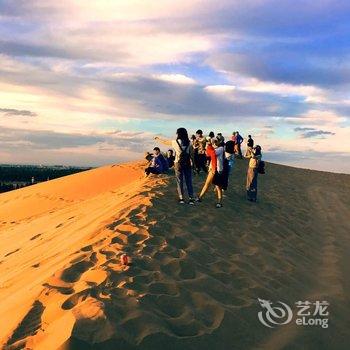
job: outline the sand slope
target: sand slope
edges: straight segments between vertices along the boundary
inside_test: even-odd
[[[222,210],[214,208],[214,194],[209,192],[204,202],[193,207],[176,204],[174,178],[170,177],[144,179],[139,163],[104,167],[0,195],[0,330],[1,344],[8,349],[153,349],[165,346],[169,349],[330,349],[346,349],[350,340],[348,333],[350,298],[349,253],[350,176],[311,171],[269,164],[266,175],[260,178],[259,204],[246,202],[243,189],[246,161],[237,162]],[[270,329],[260,324],[256,316],[259,310],[258,298],[287,302],[292,306],[298,300],[326,300],[330,302],[330,328],[300,327],[291,324]],[[131,266],[121,266],[119,258],[121,252],[126,252],[133,258]],[[196,188],[205,178],[195,177]]]

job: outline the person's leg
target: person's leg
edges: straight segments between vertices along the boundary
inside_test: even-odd
[[[184,169],[184,175],[186,183],[186,185],[189,197],[191,198],[189,199],[193,198],[193,192],[192,175],[192,169],[190,168],[186,168],[188,169]]]
[[[221,187],[216,185],[216,190],[218,199],[218,203],[222,204],[222,202],[223,192]]]
[[[248,168],[246,182],[247,199],[250,200],[251,200],[251,185],[253,178],[253,169],[249,167]]]
[[[238,146],[236,142],[234,145],[234,153],[237,157],[238,151]]]
[[[257,182],[258,174],[257,169],[254,169],[254,176],[251,186],[251,199],[254,201],[258,200],[257,199]]]
[[[209,171],[205,182],[203,187],[199,195],[199,199],[201,199],[205,194],[208,190],[210,186],[211,185],[215,174],[213,172]]]
[[[175,168],[175,174],[177,186],[177,190],[179,198],[179,199],[183,199],[183,172]]]
[[[149,167],[145,169],[145,172],[148,176],[150,173],[159,175],[160,174],[159,170],[153,167]]]
[[[243,158],[241,148],[241,144],[238,144],[238,148],[239,158],[243,159],[241,158]]]
[[[195,172],[199,173],[200,171],[200,155],[196,152],[194,155],[194,161],[195,165],[194,168],[194,172]]]
[[[206,173],[208,172],[208,170],[206,164],[207,159],[205,154],[201,154],[200,157],[201,155],[200,162],[200,166],[202,170]]]

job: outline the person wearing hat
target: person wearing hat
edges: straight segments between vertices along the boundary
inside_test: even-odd
[[[250,159],[249,160],[248,168],[247,172],[246,183],[247,199],[252,202],[256,202],[257,200],[257,188],[258,182],[257,184],[258,174],[258,167],[262,157],[261,149],[262,148],[258,145],[254,147],[252,151],[246,158]]]
[[[149,166],[145,169],[145,174],[147,177],[150,173],[155,174],[160,174],[167,171],[169,167],[167,161],[161,153],[159,147],[156,147],[152,150],[154,151],[154,155]]]

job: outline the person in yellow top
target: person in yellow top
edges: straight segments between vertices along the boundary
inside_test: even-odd
[[[262,157],[261,151],[261,147],[258,145],[253,148],[253,151],[245,157],[249,159],[249,163],[247,173],[246,183],[247,199],[252,202],[256,202],[257,200],[257,185],[258,171],[258,167]]]

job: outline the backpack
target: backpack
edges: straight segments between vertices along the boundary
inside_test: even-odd
[[[260,174],[265,174],[265,162],[263,161],[259,161],[257,172]]]
[[[227,141],[225,145],[225,152],[229,153],[230,154],[234,154],[234,145],[235,145],[234,141],[230,140],[231,141]]]
[[[179,160],[177,164],[177,169],[179,170],[186,169],[191,167],[191,158],[189,152],[187,152],[187,151],[190,146],[190,144],[184,149],[183,150],[181,146],[178,141],[179,140],[176,140],[177,144],[178,144],[181,151],[181,152],[179,155]]]

